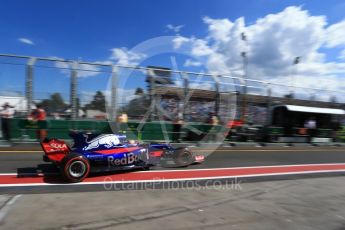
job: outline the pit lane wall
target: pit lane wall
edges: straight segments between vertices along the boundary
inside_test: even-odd
[[[47,136],[63,139],[70,139],[68,134],[72,130],[80,130],[101,133],[112,133],[115,131],[126,134],[129,139],[137,139],[145,141],[177,141],[181,140],[186,141],[197,141],[202,139],[207,133],[211,139],[213,134],[222,133],[228,133],[226,127],[219,125],[213,125],[202,123],[189,123],[182,126],[177,125],[170,122],[161,122],[153,121],[142,124],[138,121],[130,121],[127,123],[119,123],[95,120],[50,120],[38,122],[29,121],[25,119],[13,118],[10,122],[11,138],[18,141],[33,140],[37,140],[37,130],[42,129],[47,131]],[[264,132],[268,134],[264,141],[273,142],[279,142],[279,139],[284,136],[284,128],[270,126]],[[246,141],[251,140],[255,141],[259,137],[260,133],[244,133],[239,132],[235,133],[230,133],[226,139],[230,141]],[[333,131],[329,129],[318,129],[317,137],[324,138],[334,138],[335,135]],[[345,141],[345,126],[336,133],[336,137],[338,141]],[[299,128],[294,128],[294,137],[299,138],[303,137],[303,129]]]
[[[19,119],[15,118],[10,121],[11,138],[15,140],[32,140],[37,138],[37,130],[42,129],[47,131],[47,137],[54,137],[62,139],[70,139],[69,135],[68,135],[71,130],[80,130],[101,133],[113,133],[116,129],[117,132],[126,134],[129,139],[135,139],[153,141],[176,141],[182,138],[185,140],[196,141],[194,140],[202,139],[205,134],[212,133],[226,132],[226,128],[219,125],[214,126],[212,125],[200,123],[188,123],[188,128],[181,128],[177,125],[170,122],[158,122],[154,121],[143,124],[137,121],[130,121],[127,123],[120,123],[116,124],[115,122],[88,120],[51,120],[34,122],[24,119]]]

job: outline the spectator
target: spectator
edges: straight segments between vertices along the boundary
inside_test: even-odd
[[[123,123],[127,123],[128,121],[128,115],[126,113],[122,113],[119,117],[118,115],[118,122]]]
[[[182,113],[178,113],[178,115],[176,119],[174,120],[173,129],[173,133],[172,137],[173,141],[180,142],[181,142],[181,131],[183,124],[183,117]]]
[[[46,113],[40,104],[36,105],[36,109],[34,110],[33,111],[30,116],[29,119],[32,120],[39,122],[45,121],[46,119]],[[46,137],[47,133],[45,129],[43,129],[39,128],[38,130],[37,128],[36,135],[38,140],[42,140]]]
[[[9,105],[9,103],[5,103],[2,107],[3,108],[0,113],[1,119],[2,130],[3,136],[5,140],[10,141],[11,137],[10,136],[10,119],[13,118],[14,111],[12,106]]]
[[[127,113],[121,113],[123,114],[119,115],[117,121],[118,121],[116,125],[116,131],[117,129],[120,133],[125,134],[126,134],[128,120],[128,116]]]
[[[304,122],[304,127],[308,129],[309,138],[308,142],[311,143],[312,139],[312,138],[316,136],[317,127],[317,123],[314,117],[309,118],[311,119],[306,120],[305,124]]]
[[[214,112],[210,112],[209,115],[207,124],[208,123],[212,125],[217,125],[219,124],[219,120],[217,116],[216,116]]]
[[[206,141],[217,141],[218,137],[218,131],[216,127],[219,123],[219,119],[218,118],[214,112],[210,112],[208,117],[207,122],[209,124],[213,126],[208,130]]]

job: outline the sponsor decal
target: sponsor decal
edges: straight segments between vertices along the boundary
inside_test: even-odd
[[[47,153],[65,153],[69,152],[69,150],[68,146],[64,143],[60,141],[56,142],[57,141],[52,141],[48,143],[42,143],[43,150]]]
[[[50,147],[51,147],[55,149],[63,149],[67,148],[66,144],[62,143],[56,143],[52,142],[54,143],[50,143]]]
[[[108,166],[116,166],[129,165],[134,163],[138,161],[139,161],[139,155],[137,155],[131,152],[131,153],[124,154],[124,157],[120,158],[115,158],[112,156],[110,156],[106,159],[108,159]]]

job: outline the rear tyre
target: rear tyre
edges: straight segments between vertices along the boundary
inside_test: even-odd
[[[73,153],[72,154],[68,154],[63,160],[60,167],[61,173],[64,179],[68,182],[75,183],[80,182],[85,179],[88,175],[90,171],[90,164],[87,158],[82,155]]]

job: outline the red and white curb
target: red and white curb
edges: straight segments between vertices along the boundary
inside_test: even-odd
[[[172,170],[159,170],[151,171],[129,172],[98,176],[86,178],[83,182],[74,184],[63,183],[60,177],[56,174],[45,175],[41,174],[28,174],[6,173],[0,174],[0,187],[40,186],[57,185],[65,186],[68,185],[82,185],[105,184],[143,183],[154,182],[185,181],[206,180],[235,178],[239,178],[271,176],[307,174],[322,173],[345,172],[345,163],[333,163],[331,164],[312,164],[290,165],[261,166],[245,167],[220,168],[200,169]]]

